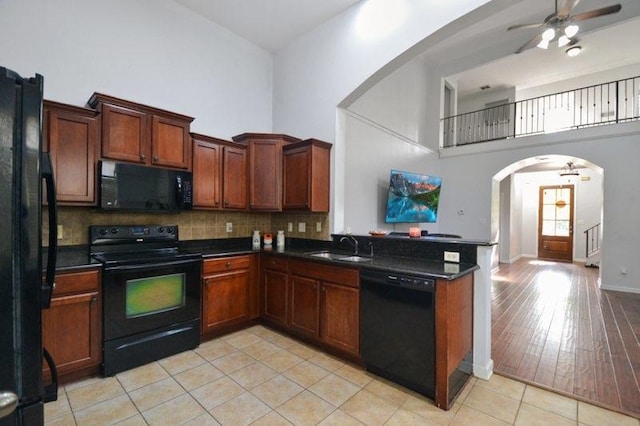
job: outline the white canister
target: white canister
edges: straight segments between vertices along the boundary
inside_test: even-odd
[[[284,248],[285,244],[285,238],[284,231],[282,230],[278,230],[277,233],[277,239],[276,237],[277,243],[277,247],[280,248]]]
[[[259,230],[255,230],[253,231],[252,240],[252,249],[257,250],[261,249],[260,248],[261,243],[260,240],[260,232]]]

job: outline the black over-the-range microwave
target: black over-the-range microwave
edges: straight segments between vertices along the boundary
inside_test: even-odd
[[[100,208],[106,210],[116,210],[161,212],[187,210],[192,208],[193,180],[191,172],[102,160],[99,165]]]

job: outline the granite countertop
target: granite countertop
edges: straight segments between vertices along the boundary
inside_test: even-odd
[[[181,250],[196,253],[202,253],[203,259],[257,253],[267,253],[326,264],[330,264],[359,269],[370,269],[395,273],[401,273],[433,278],[452,280],[472,272],[480,267],[476,265],[467,263],[451,263],[421,258],[384,255],[374,255],[371,261],[361,262],[355,262],[317,257],[311,254],[321,251],[327,250],[347,256],[353,255],[353,252],[337,250],[333,249],[330,242],[324,241],[297,241],[284,249],[274,249],[251,250],[250,239],[238,239],[216,240],[192,242],[185,241],[180,244]],[[57,272],[66,272],[78,269],[98,268],[102,265],[90,259],[88,246],[64,246],[58,248],[57,259]],[[43,255],[43,268],[46,264],[46,251]],[[360,255],[367,258],[365,254]]]

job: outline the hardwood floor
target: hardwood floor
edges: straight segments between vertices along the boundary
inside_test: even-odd
[[[600,290],[598,286],[598,269],[586,268],[583,264],[552,262],[528,258],[509,264],[501,264],[499,271],[492,276],[492,354],[495,372],[538,385],[635,416],[640,418],[640,294],[634,294]]]

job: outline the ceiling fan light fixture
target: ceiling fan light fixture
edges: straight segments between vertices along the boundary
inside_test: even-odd
[[[536,46],[542,49],[548,49],[549,45],[549,40],[542,39]]]
[[[542,39],[547,41],[548,42],[554,39],[556,34],[556,33],[555,29],[551,28],[549,28],[543,32],[542,35]]]
[[[579,46],[573,46],[566,50],[566,54],[570,57],[574,57],[580,54],[581,52],[581,46],[577,45]]]
[[[562,47],[565,46],[570,43],[571,39],[565,35],[562,35],[558,40],[558,47]]]
[[[578,32],[579,30],[579,26],[574,24],[570,25],[568,25],[564,30],[564,35],[565,33],[566,37],[571,38],[575,36]]]

